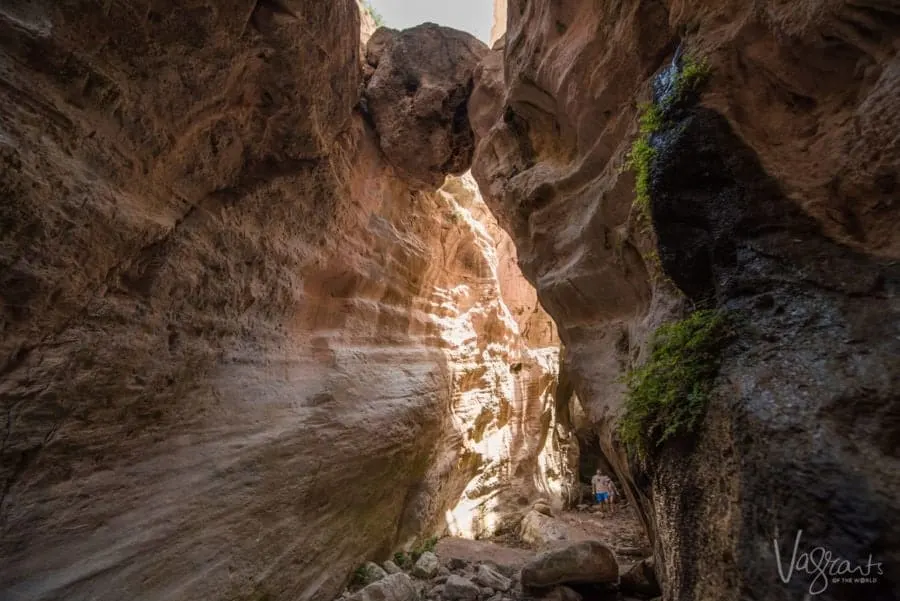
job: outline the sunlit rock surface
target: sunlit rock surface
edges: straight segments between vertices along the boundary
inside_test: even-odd
[[[356,2],[154,2],[52,2],[48,0],[0,6],[0,427],[4,433],[0,450],[0,599],[60,600],[331,599],[356,566],[470,514],[457,507],[461,498],[475,509],[481,529],[506,498],[560,494],[563,471],[547,480],[545,467],[559,464],[552,403],[557,342],[551,326],[510,266],[509,241],[491,235],[480,200],[453,192],[414,193],[381,156],[374,134],[358,111],[361,83],[359,19]]]

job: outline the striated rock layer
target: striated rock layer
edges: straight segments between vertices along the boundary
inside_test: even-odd
[[[469,110],[478,143],[472,169],[489,205],[517,245],[520,264],[559,327],[568,373],[607,458],[637,506],[656,546],[656,565],[668,600],[733,599],[796,599],[808,591],[815,574],[796,571],[785,584],[778,574],[773,541],[779,541],[785,574],[798,531],[803,530],[797,554],[819,547],[863,567],[871,554],[875,584],[829,585],[821,599],[893,599],[900,585],[900,536],[894,518],[900,509],[900,363],[898,192],[900,145],[898,116],[900,12],[894,2],[722,2],[688,1],[594,2],[509,1],[507,38],[479,66]],[[614,434],[623,403],[621,374],[644,359],[649,335],[658,325],[696,306],[730,309],[738,319],[705,421],[695,437],[666,445],[647,465],[630,462]],[[657,153],[650,170],[650,230],[633,205],[635,181],[625,161],[637,132],[637,104],[652,100],[651,85],[678,55],[706,59],[713,71],[700,103],[681,106],[651,140]]]
[[[0,599],[139,599],[323,599],[332,597],[363,559],[381,558],[422,533],[444,530],[471,508],[468,530],[487,530],[492,507],[541,494],[562,496],[565,473],[546,479],[547,468],[569,462],[565,438],[554,429],[555,331],[511,265],[510,246],[475,195],[456,189],[413,191],[383,159],[374,133],[355,109],[361,96],[359,21],[356,2],[179,2],[6,2],[0,9],[0,424]]]

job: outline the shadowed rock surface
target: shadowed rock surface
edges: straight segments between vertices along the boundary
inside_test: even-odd
[[[667,599],[794,599],[808,589],[812,576],[795,574],[787,585],[778,578],[773,543],[778,538],[786,568],[797,531],[804,530],[799,552],[820,546],[864,566],[869,555],[884,568],[875,585],[829,586],[822,599],[893,599],[900,585],[900,534],[891,522],[900,508],[898,441],[900,437],[900,319],[896,185],[900,163],[897,99],[899,15],[894,2],[636,2],[510,1],[506,39],[478,66],[470,110],[478,144],[472,170],[492,210],[514,239],[522,268],[560,329],[567,374],[617,478],[638,505],[655,546],[656,566]],[[662,323],[704,306],[725,308],[737,316],[736,335],[727,350],[706,419],[695,436],[666,444],[646,466],[629,460],[615,433],[623,408],[622,373],[645,360],[650,333]],[[650,169],[650,224],[633,205],[635,180],[625,161],[637,134],[637,104],[653,100],[652,83],[668,71],[679,46],[683,56],[706,58],[713,72],[700,101],[683,103],[650,139],[656,154]]]

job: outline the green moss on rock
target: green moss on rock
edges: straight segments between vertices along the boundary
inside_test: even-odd
[[[730,336],[730,327],[725,313],[702,309],[679,321],[663,325],[654,333],[650,358],[646,363],[628,372],[625,378],[627,389],[624,414],[619,423],[618,432],[629,451],[645,459],[651,451],[670,438],[686,435],[694,431],[704,414],[721,361],[721,351]]]
[[[651,143],[651,136],[664,128],[671,109],[677,104],[686,100],[691,93],[698,93],[709,79],[712,72],[707,60],[686,56],[682,60],[681,65],[675,76],[673,92],[662,100],[661,104],[651,103],[644,104],[639,107],[639,134],[633,143],[627,158],[626,168],[631,169],[635,176],[635,198],[634,205],[641,216],[649,219],[651,173],[652,162],[657,154]]]

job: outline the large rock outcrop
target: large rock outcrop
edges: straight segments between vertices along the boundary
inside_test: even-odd
[[[470,214],[487,212],[473,194],[458,204],[452,191],[414,191],[381,156],[376,136],[358,110],[362,76],[356,2],[183,1],[90,3],[44,1],[0,6],[0,427],[4,433],[0,450],[0,597],[35,599],[252,599],[316,600],[330,598],[364,559],[381,559],[421,533],[446,529],[461,499],[489,517],[488,501],[559,492],[540,472],[560,447],[552,419],[556,338],[551,328],[534,346],[522,335],[515,315],[536,309],[532,299],[506,306],[503,284],[497,247],[510,248]]]
[[[474,149],[474,136],[467,117],[467,104],[472,88],[472,72],[488,48],[469,34],[433,24],[427,23],[403,31],[381,28],[377,30],[367,44],[366,60],[372,73],[367,77],[365,92],[366,109],[374,124],[382,151],[387,159],[408,184],[426,189],[439,187],[447,174],[460,175],[469,169]]]
[[[818,547],[863,566],[870,554],[883,570],[871,584],[830,584],[821,599],[893,599],[900,584],[900,533],[892,526],[900,495],[897,442],[900,438],[900,352],[897,259],[900,253],[897,194],[900,163],[898,17],[897,4],[888,1],[811,3],[674,1],[604,2],[510,1],[507,37],[478,68],[469,111],[478,142],[473,169],[486,201],[516,242],[520,264],[560,329],[568,373],[606,456],[640,510],[656,548],[656,567],[668,600],[736,598],[794,599],[808,590],[815,575],[795,572],[786,584],[779,577],[773,543],[778,540],[786,572],[797,532],[803,530],[798,554]],[[739,316],[735,337],[727,349],[705,421],[693,438],[664,446],[646,465],[628,460],[615,431],[623,402],[622,372],[644,360],[651,332],[663,322],[704,304],[721,307]],[[634,206],[635,182],[626,160],[638,132],[638,105],[659,98],[675,57],[707,60],[712,74],[703,96],[675,109],[649,140],[656,154],[649,167],[649,220]]]

